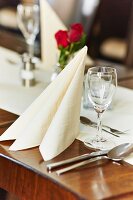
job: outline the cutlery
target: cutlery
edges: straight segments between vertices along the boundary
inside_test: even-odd
[[[16,121],[14,120],[8,120],[10,121],[0,122],[0,128],[6,127],[6,126],[10,125]]]
[[[120,135],[116,135],[116,134],[110,131],[105,128],[102,128],[102,130],[116,137],[120,137]],[[95,127],[97,127],[96,125]],[[93,127],[94,127],[94,126],[93,125]]]
[[[93,153],[88,153],[78,156],[68,159],[54,163],[48,164],[47,167],[48,170],[52,170],[53,169],[61,166],[64,165],[72,163],[79,161],[82,161],[90,158],[94,158],[94,157],[106,155],[108,152],[108,150],[100,150],[102,151],[91,152]]]
[[[101,150],[103,151],[98,151],[90,153],[82,154],[82,155],[71,158],[64,160],[54,163],[51,163],[47,165],[47,169],[50,170],[55,169],[53,168],[64,166],[62,165],[70,164],[76,162],[85,160],[96,157],[100,156],[104,156],[108,154],[109,151],[112,151],[110,150]],[[125,144],[122,144],[118,146],[114,147],[112,150],[114,151],[113,152],[112,154],[114,154],[114,152],[120,153],[118,154],[122,156],[124,154],[124,156],[125,154],[123,153],[127,153],[128,155],[129,151],[132,152],[133,148],[133,144],[127,143],[123,143]],[[113,149],[116,149],[114,150],[113,150]]]
[[[97,125],[97,124],[89,119],[89,118],[82,116],[80,116],[80,119],[81,123],[91,125],[89,126],[96,127]],[[124,133],[129,130],[125,130],[124,132],[122,131],[120,131],[116,129],[110,127],[106,125],[103,125],[103,130],[106,131],[111,131],[111,133],[115,134],[116,133],[117,134]]]
[[[108,151],[106,155],[106,158],[114,161],[120,161],[122,160],[132,152],[133,152],[133,144],[131,143],[126,143],[119,145]],[[83,166],[92,162],[100,160],[100,159],[104,157],[102,156],[103,157],[95,158],[88,160],[86,160],[76,164],[74,164],[68,167],[66,167],[60,170],[58,170],[55,172],[59,175],[66,172],[81,166]]]
[[[89,119],[85,117],[81,116],[80,119],[81,123],[86,124],[84,125],[88,125],[95,128],[97,127],[97,124],[94,122],[93,122]],[[103,130],[108,133],[109,133],[114,136],[116,137],[120,137],[121,136],[117,135],[114,133],[104,128],[103,129],[104,125],[102,128],[102,130]]]
[[[60,175],[66,172],[79,167],[86,165],[90,163],[93,163],[97,161],[101,161],[104,157],[105,156],[101,157],[98,157],[92,158],[88,160],[83,161],[79,163],[74,164],[70,166],[56,171],[56,174],[59,175]]]

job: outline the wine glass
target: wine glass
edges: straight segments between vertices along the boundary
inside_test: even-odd
[[[87,73],[87,80],[86,78],[88,89],[88,95],[89,99],[92,104],[94,108],[97,113],[97,132],[96,136],[89,141],[89,142],[94,148],[99,149],[104,149],[104,142],[108,141],[107,140],[107,139],[102,133],[102,120],[101,122],[102,116],[103,114],[110,104],[116,88],[117,86],[117,76],[116,69],[111,67],[97,66],[89,69]]]
[[[17,16],[18,26],[20,29],[26,41],[28,49],[28,55],[31,59],[34,55],[34,43],[37,33],[38,35],[39,29],[39,6],[36,4],[19,4],[17,7]]]

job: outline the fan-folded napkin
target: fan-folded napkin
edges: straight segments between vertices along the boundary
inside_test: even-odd
[[[82,92],[82,88],[84,75],[84,69],[85,65],[84,63],[87,52],[87,47],[83,47],[65,68],[58,76],[41,94],[30,106],[16,121],[13,125],[9,127],[1,137],[0,135],[0,141],[7,140],[15,140],[15,142],[10,146],[10,150],[20,150],[29,148],[41,145],[39,148],[44,160],[49,160],[56,156],[68,147],[75,139],[79,133],[79,126],[80,108]]]

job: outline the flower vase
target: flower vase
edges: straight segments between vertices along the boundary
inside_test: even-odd
[[[66,61],[61,64],[58,62],[55,64],[53,73],[52,74],[51,79],[51,83],[58,75],[65,67],[74,57],[75,54],[74,53],[70,55],[69,56]]]
[[[56,63],[55,68],[54,66],[54,70],[51,76],[51,82],[55,79],[62,70],[59,63]]]

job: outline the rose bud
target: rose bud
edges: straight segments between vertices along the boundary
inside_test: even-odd
[[[61,46],[65,48],[66,47],[69,45],[68,36],[68,35],[67,31],[59,30],[55,35],[55,36],[57,43],[58,47]]]
[[[77,23],[76,24],[72,24],[71,27],[70,32],[69,30],[68,35],[70,43],[79,41],[81,39],[83,31],[83,26],[81,24]]]

